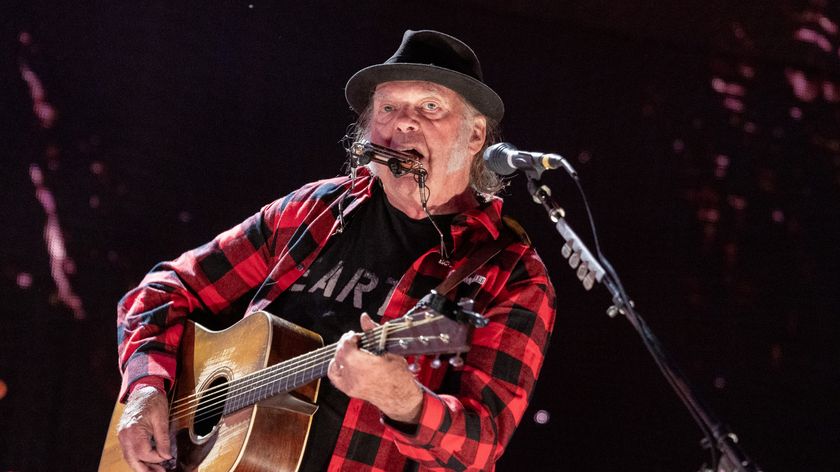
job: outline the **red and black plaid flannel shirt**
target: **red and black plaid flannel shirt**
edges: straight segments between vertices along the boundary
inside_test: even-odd
[[[460,369],[430,368],[431,359],[420,357],[418,379],[427,387],[418,428],[410,434],[383,418],[378,409],[366,402],[354,399],[350,401],[328,470],[394,471],[411,469],[415,461],[421,470],[492,470],[524,413],[544,358],[555,315],[554,291],[543,264],[531,246],[519,241],[512,243],[475,273],[481,287],[471,291],[477,311],[489,318],[489,325],[474,331],[464,366]],[[181,255],[178,259],[156,265],[138,286],[121,300],[118,310],[119,361],[123,375],[121,398],[138,385],[153,385],[163,389],[170,386],[176,375],[176,357],[186,315],[199,310],[221,316],[248,303],[245,314],[264,308],[308,269],[337,227],[338,198],[352,185],[347,177],[311,183],[277,201],[205,245]],[[452,224],[454,269],[482,242],[498,238],[501,231],[510,231],[501,221],[501,199],[457,215]],[[433,249],[413,263],[394,291],[383,316],[385,320],[399,317],[447,276],[449,269],[439,263],[438,249]],[[347,218],[352,218],[353,209],[370,197],[374,178],[363,172],[345,202]]]

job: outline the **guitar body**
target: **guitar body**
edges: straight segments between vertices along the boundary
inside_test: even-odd
[[[324,345],[319,335],[264,312],[255,312],[226,330],[214,332],[188,321],[181,345],[179,369],[173,399],[198,397],[199,401],[180,405],[175,400],[171,405],[172,413],[169,429],[176,461],[170,465],[176,471],[296,471],[304,451],[319,386],[318,379],[291,391],[226,414],[218,413],[205,420],[201,413],[214,405],[211,394],[216,394],[226,381],[233,381],[277,363],[314,350]],[[116,431],[124,406],[117,402],[109,427],[99,467],[99,471],[131,471],[123,458]]]
[[[315,412],[320,378],[326,377],[329,364],[338,349],[338,342],[323,347],[323,340],[316,334],[262,311],[250,315],[224,331],[209,331],[192,322],[186,324],[179,355],[179,370],[169,405],[171,453],[175,457],[164,465],[166,470],[211,472],[234,471],[297,471],[305,449],[312,416]],[[486,325],[488,320],[472,311],[472,301],[464,299],[456,304],[433,291],[403,316],[360,334],[358,347],[373,353],[389,352],[398,355],[425,355],[456,354],[449,362],[457,366],[461,354],[469,351],[469,329]],[[113,413],[100,462],[99,471],[131,471],[123,457],[117,434],[117,429],[124,407],[118,402]]]

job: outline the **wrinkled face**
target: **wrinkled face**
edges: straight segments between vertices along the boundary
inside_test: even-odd
[[[469,187],[470,165],[473,156],[481,150],[485,139],[486,121],[483,116],[471,113],[459,94],[443,86],[423,81],[397,81],[380,84],[372,97],[369,129],[371,142],[398,150],[416,150],[422,157],[421,161],[428,174],[427,185],[430,192],[429,207],[440,205],[467,191]],[[390,172],[377,169],[377,173],[382,180],[389,198],[394,194],[406,196],[417,195],[419,205],[419,194],[413,176],[396,178]]]

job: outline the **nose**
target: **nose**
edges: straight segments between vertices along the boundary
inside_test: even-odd
[[[415,112],[413,111],[411,107],[405,106],[400,108],[394,122],[395,127],[399,132],[406,133],[417,131],[419,128],[419,124],[416,118]]]

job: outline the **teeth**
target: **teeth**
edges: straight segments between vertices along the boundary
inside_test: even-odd
[[[422,158],[424,157],[420,152],[415,149],[408,149],[403,152],[413,155],[418,158]]]
[[[402,153],[408,154],[415,158],[420,159],[424,158],[425,156],[419,151],[415,148],[402,148],[394,147],[391,149],[393,149]]]

